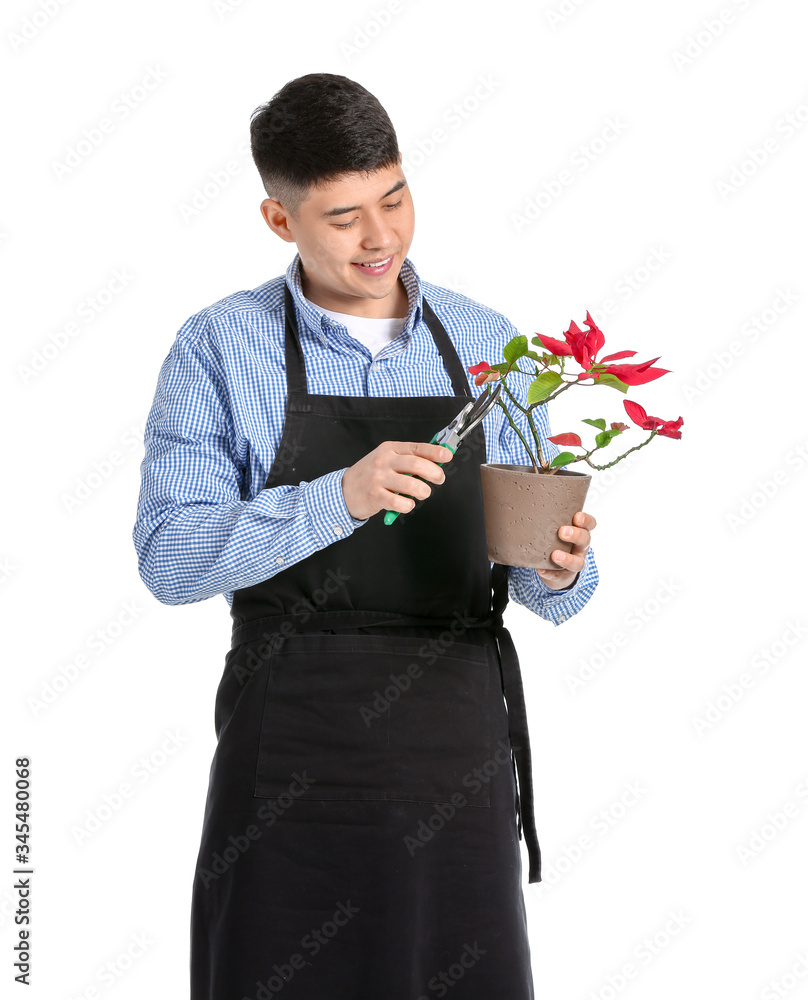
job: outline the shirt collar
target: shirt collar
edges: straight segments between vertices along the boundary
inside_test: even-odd
[[[333,343],[335,337],[340,337],[341,325],[316,305],[306,298],[303,292],[300,274],[301,259],[298,252],[286,270],[286,283],[290,289],[297,311],[298,319],[302,318],[307,328],[317,335],[323,343]],[[413,264],[407,256],[401,266],[400,275],[408,296],[408,309],[402,331],[405,335],[405,344],[409,344],[410,337],[422,318],[422,292],[420,278]]]

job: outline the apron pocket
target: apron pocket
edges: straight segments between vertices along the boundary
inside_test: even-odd
[[[418,636],[397,637],[368,634],[305,634],[288,637],[270,657],[256,768],[255,796],[273,798],[290,795],[311,800],[398,800],[433,803],[453,801],[453,796],[462,796],[465,804],[490,808],[488,777],[492,755],[492,700],[501,689],[490,680],[499,676],[493,645],[454,642],[446,648]]]

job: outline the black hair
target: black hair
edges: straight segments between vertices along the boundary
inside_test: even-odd
[[[250,129],[252,155],[268,196],[280,202],[295,218],[311,187],[335,179],[348,172],[372,171],[399,163],[398,141],[392,122],[378,100],[364,87],[344,76],[325,73],[313,73],[291,80],[267,102],[256,109],[251,116]]]

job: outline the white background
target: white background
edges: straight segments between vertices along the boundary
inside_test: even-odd
[[[5,626],[0,773],[0,989],[16,996],[13,978],[14,757],[25,754],[33,761],[33,998],[167,996],[187,996],[190,898],[214,738],[213,703],[231,627],[224,597],[175,608],[159,604],[140,581],[132,539],[143,431],[161,363],[185,319],[218,298],[283,273],[295,250],[268,230],[257,208],[265,194],[246,148],[250,113],[292,78],[315,70],[346,74],[376,94],[396,125],[416,208],[416,235],[409,255],[422,275],[503,311],[523,333],[557,336],[592,309],[612,350],[633,349],[673,373],[630,394],[656,416],[684,419],[682,441],[660,439],[592,485],[588,500],[601,583],[586,609],[557,628],[512,603],[505,615],[521,657],[534,754],[534,781],[544,883],[525,887],[537,998],[806,997],[806,799],[804,511],[808,497],[805,379],[808,98],[805,52],[808,12],[800,0],[540,3],[358,2],[296,4],[73,0],[3,5],[3,205],[0,220],[7,364],[3,368],[5,467],[1,597]],[[591,388],[553,404],[553,431],[582,429],[581,416],[625,419],[619,394]],[[76,833],[127,780],[135,793],[79,844]],[[115,127],[60,177],[58,165],[107,116]],[[141,757],[164,762],[142,783],[131,774]],[[541,198],[566,167],[573,178],[557,197]],[[185,741],[164,759],[160,747],[172,732]],[[120,973],[109,987],[97,975],[108,962]],[[125,94],[134,106],[126,118],[112,116]],[[45,707],[33,707],[55,681],[60,689]],[[458,128],[445,117],[458,102],[465,112]],[[446,139],[429,151],[427,139],[440,126]],[[133,961],[137,934],[149,942]]]

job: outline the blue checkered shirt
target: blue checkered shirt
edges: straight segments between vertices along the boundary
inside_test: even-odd
[[[231,606],[233,591],[256,584],[365,525],[347,511],[341,484],[344,468],[298,484],[263,489],[283,432],[286,392],[284,349],[284,283],[291,288],[310,392],[361,396],[454,395],[451,381],[422,313],[422,291],[449,334],[464,367],[501,358],[504,344],[519,333],[503,315],[460,294],[422,280],[407,257],[400,272],[410,302],[403,330],[375,356],[343,326],[304,296],[300,278],[300,258],[297,254],[285,273],[253,289],[233,293],[191,316],[181,327],[159,371],[153,403],[145,427],[145,450],[133,537],[141,579],[159,602],[172,605],[196,602],[223,593]],[[533,569],[508,567],[509,598],[558,625],[580,610],[591,597],[599,579],[592,546],[573,585],[561,591],[548,588]],[[484,418],[488,462],[529,464],[527,453],[497,405]],[[545,457],[560,451],[546,439],[550,433],[545,406],[533,410]],[[531,377],[515,371],[508,376],[508,386],[523,400]],[[532,440],[522,413],[510,408],[527,440]]]

